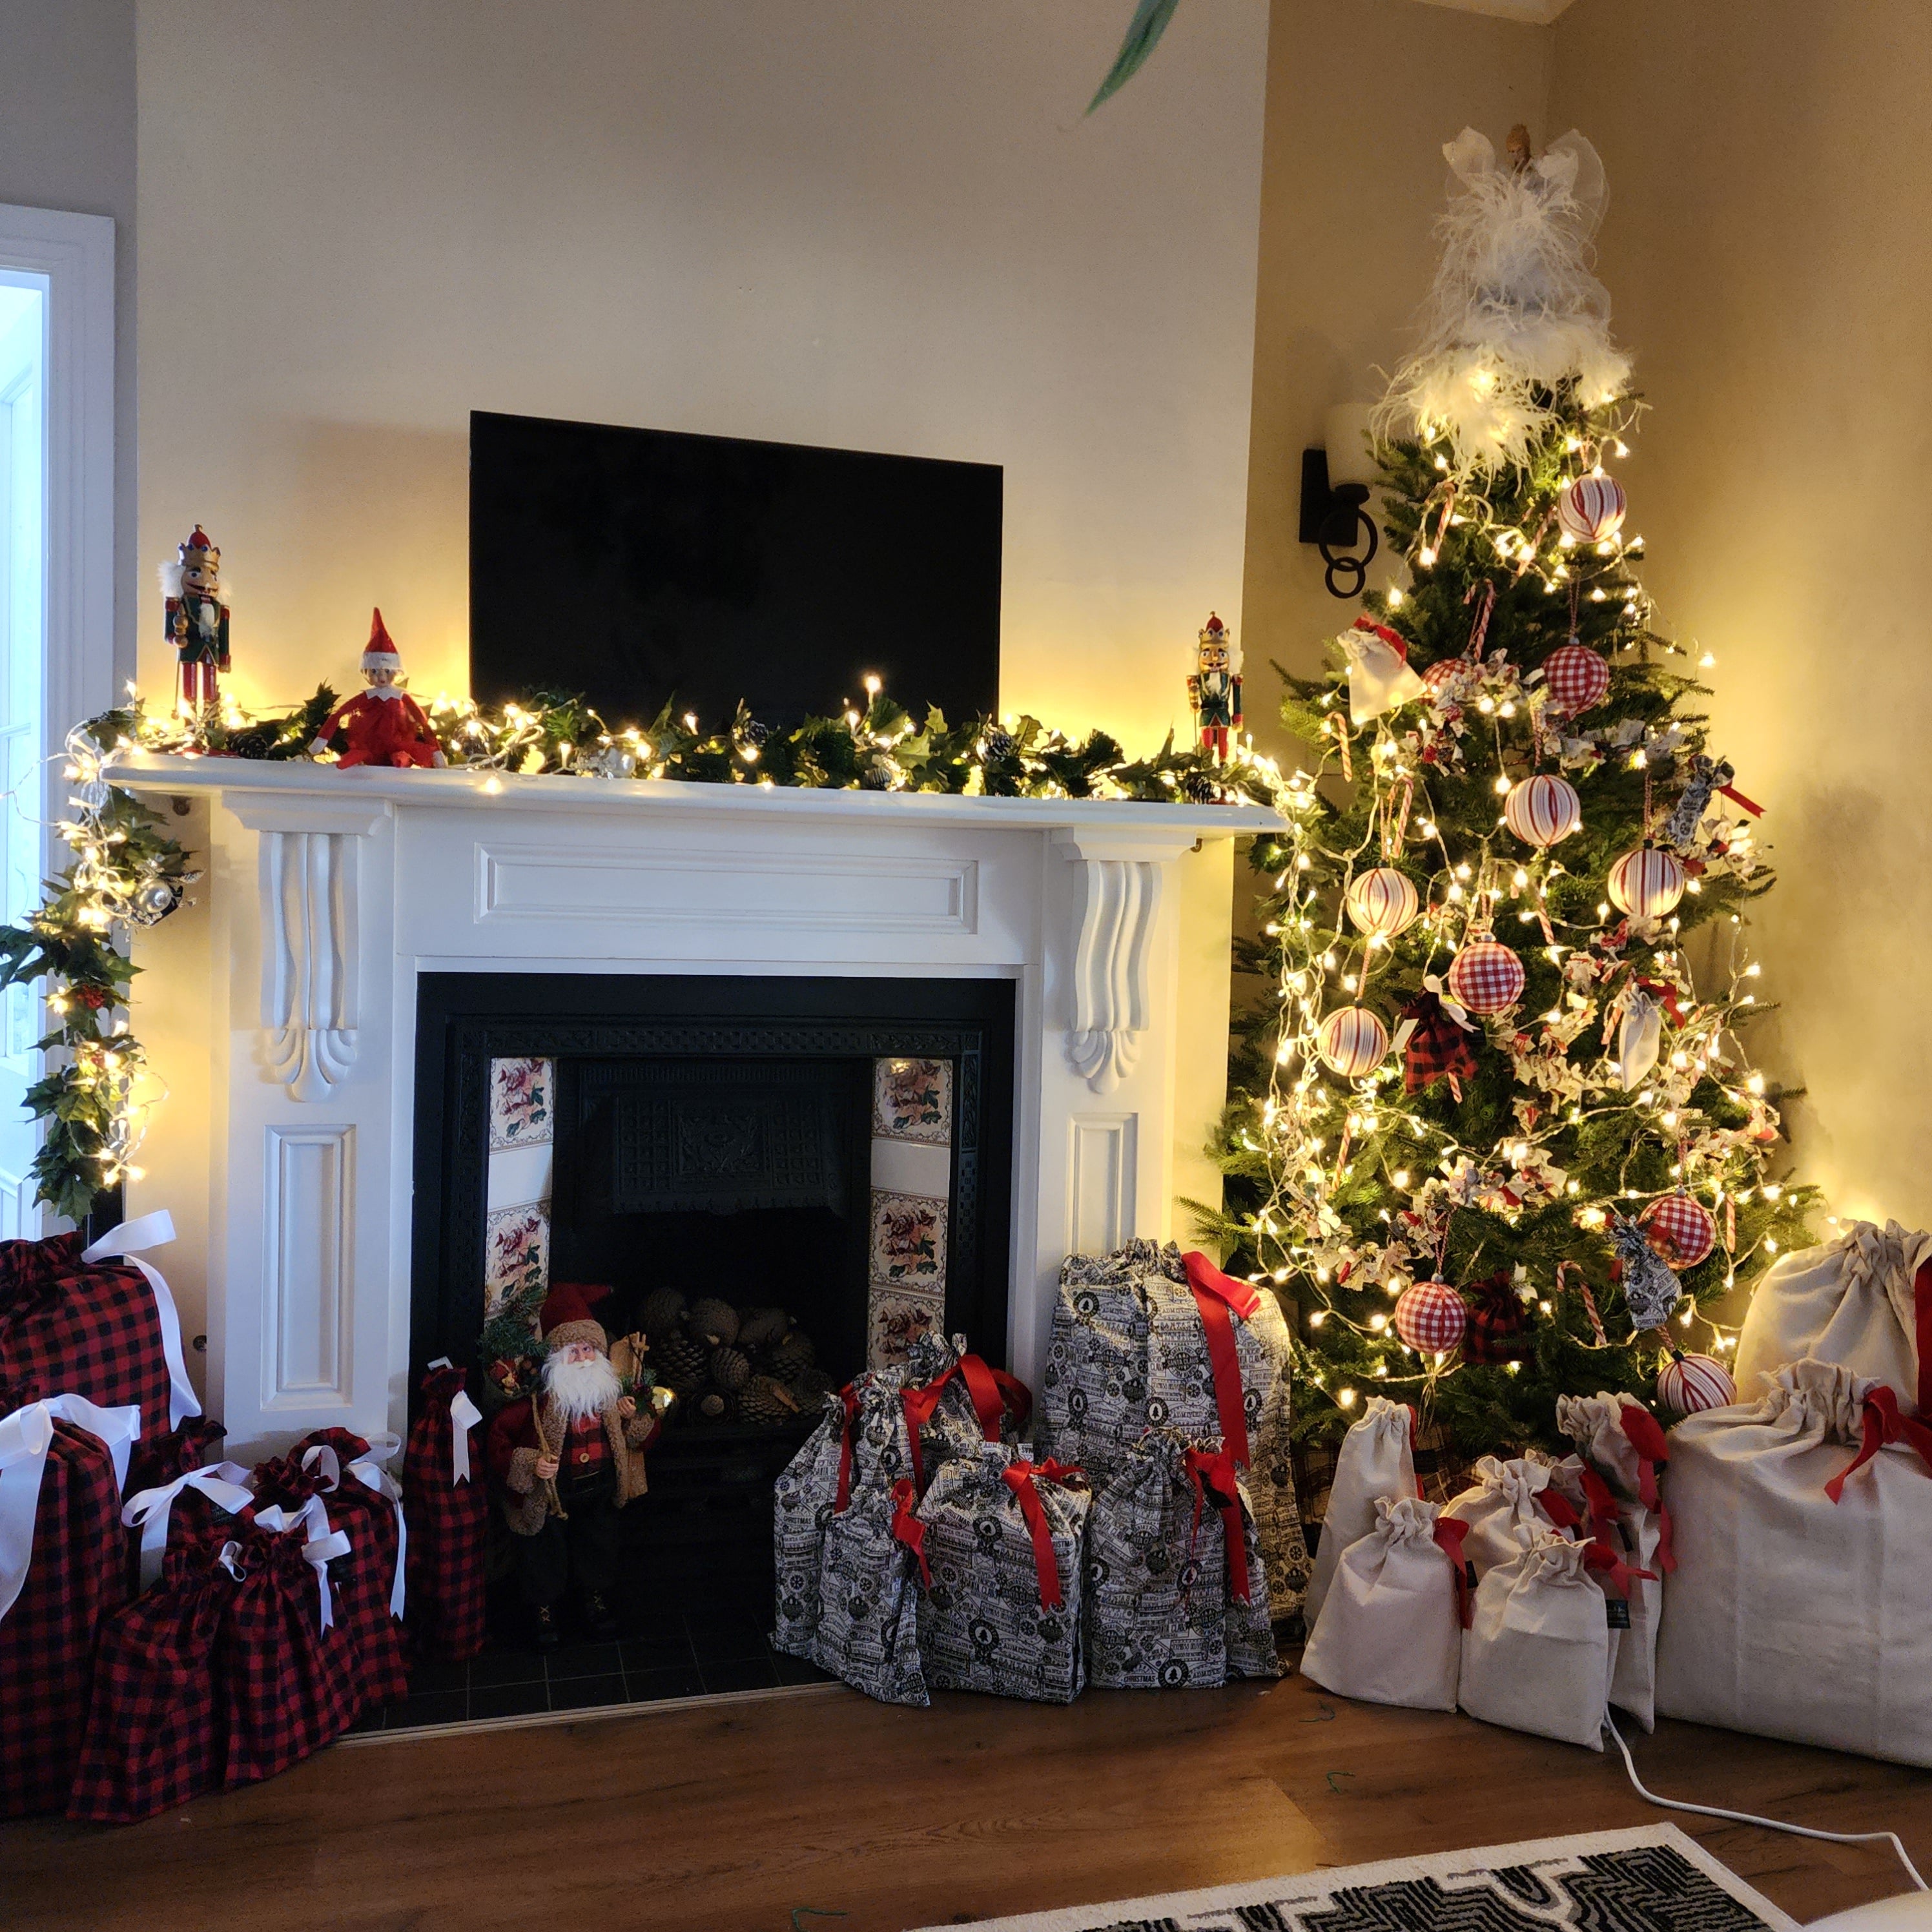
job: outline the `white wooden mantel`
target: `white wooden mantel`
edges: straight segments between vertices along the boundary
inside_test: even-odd
[[[1066,1252],[1186,1231],[1175,1196],[1213,1194],[1217,1183],[1202,1150],[1224,1094],[1232,842],[1275,823],[1262,808],[980,798],[162,758],[136,759],[117,776],[163,809],[206,873],[194,903],[137,941],[136,1028],[170,1093],[146,1143],[130,1208],[170,1207],[182,1238],[161,1259],[194,1332],[206,1332],[206,1399],[244,1460],[316,1426],[400,1427],[407,1400],[416,977],[425,970],[1004,977],[1018,982],[1010,1352],[1016,1372],[1036,1382],[1059,1265]]]

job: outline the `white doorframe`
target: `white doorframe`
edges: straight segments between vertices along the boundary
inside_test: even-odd
[[[114,704],[115,592],[115,225],[111,218],[0,204],[0,266],[48,278],[46,654],[44,682],[46,754],[57,751],[71,725]]]

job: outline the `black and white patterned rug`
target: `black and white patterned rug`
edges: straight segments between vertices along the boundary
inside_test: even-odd
[[[1796,1922],[1673,1826],[1664,1825],[1555,1838],[1288,1876],[1217,1888],[974,1922],[966,1932],[1798,1932]],[[926,1928],[926,1932],[960,1932],[956,1928]]]

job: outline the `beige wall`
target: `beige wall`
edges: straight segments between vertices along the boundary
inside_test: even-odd
[[[223,546],[235,588],[237,679],[246,696],[292,699],[321,676],[349,677],[378,602],[422,691],[463,686],[466,634],[466,418],[478,407],[988,460],[1006,465],[1005,702],[1147,737],[1182,717],[1190,644],[1210,604],[1239,615],[1266,23],[1262,0],[1192,0],[1144,74],[1090,122],[1081,112],[1118,41],[1121,8],[874,0],[736,0],[728,7],[644,1],[146,0],[140,9],[142,547],[158,561],[198,518]],[[166,662],[143,628],[143,681],[164,686]]]
[[[1741,788],[1762,803],[1780,883],[1753,919],[1767,995],[1785,1010],[1760,1032],[1775,1070],[1809,1090],[1793,1114],[1797,1171],[1826,1186],[1838,1210],[1925,1223],[1932,1210],[1932,1058],[1926,995],[1932,949],[1932,766],[1925,748],[1932,692],[1924,598],[1931,518],[1922,482],[1932,447],[1932,159],[1922,136],[1932,82],[1932,14],[1918,0],[1821,7],[1808,0],[1582,0],[1557,24],[1554,125],[1580,124],[1602,149],[1613,192],[1600,262],[1653,412],[1624,476],[1666,629],[1715,653],[1717,746],[1737,763]]]

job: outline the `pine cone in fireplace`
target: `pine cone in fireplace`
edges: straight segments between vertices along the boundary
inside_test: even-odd
[[[740,1413],[745,1421],[766,1425],[778,1423],[799,1412],[800,1404],[783,1384],[767,1376],[753,1376],[740,1396]]]
[[[794,1327],[765,1352],[761,1365],[779,1378],[790,1383],[801,1371],[812,1366],[816,1360],[815,1348],[804,1330]]]
[[[653,1345],[650,1360],[656,1376],[681,1396],[692,1396],[706,1386],[710,1351],[705,1343],[691,1336],[680,1328],[674,1328]]]
[[[781,1309],[766,1307],[746,1308],[740,1312],[737,1346],[748,1351],[758,1351],[779,1341],[790,1324],[790,1317]]]
[[[672,1332],[687,1308],[686,1298],[680,1291],[670,1288],[660,1288],[644,1297],[638,1314],[638,1324],[654,1346]]]
[[[802,1410],[815,1411],[836,1387],[834,1377],[814,1365],[800,1370],[790,1378],[788,1384]]]
[[[710,1376],[712,1385],[728,1394],[743,1389],[752,1377],[751,1363],[743,1352],[734,1346],[724,1346],[712,1350],[710,1364]]]
[[[705,1297],[693,1303],[686,1320],[691,1333],[709,1341],[715,1346],[734,1345],[738,1340],[740,1324],[737,1313],[728,1304],[715,1297]]]
[[[727,1418],[730,1399],[716,1390],[709,1390],[700,1397],[698,1404],[699,1413],[707,1420],[720,1420]]]

